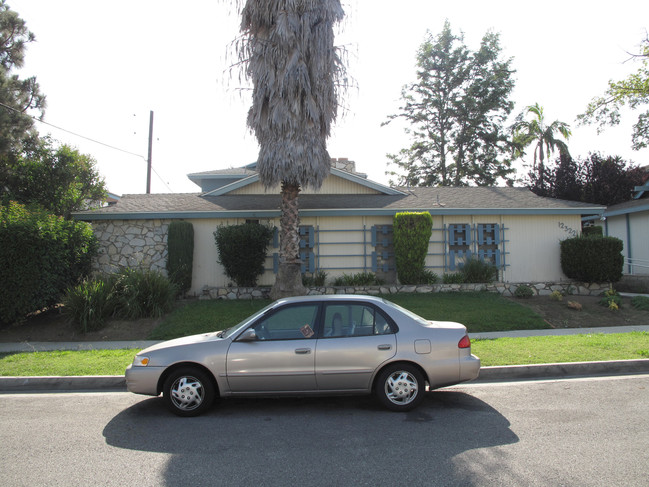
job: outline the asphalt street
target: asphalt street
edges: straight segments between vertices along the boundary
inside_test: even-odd
[[[649,454],[649,375],[603,378],[467,384],[429,393],[422,407],[410,413],[394,413],[383,410],[369,397],[278,399],[233,399],[220,401],[210,413],[197,418],[178,418],[167,412],[161,400],[124,393],[80,393],[0,394],[0,486],[56,485],[175,486],[183,485],[274,486],[345,486],[349,485],[468,486],[646,486]]]

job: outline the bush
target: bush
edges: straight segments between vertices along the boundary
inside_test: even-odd
[[[63,311],[68,316],[77,330],[84,333],[101,329],[105,324],[108,317],[112,314],[114,306],[114,301],[111,294],[111,285],[105,279],[97,279],[83,282],[75,286],[68,289],[63,299],[64,306]]]
[[[190,290],[192,282],[193,257],[194,247],[194,231],[192,223],[184,221],[174,221],[169,224],[168,231],[168,252],[166,268],[168,273],[169,278],[180,294],[184,294]]]
[[[116,274],[110,275],[109,284],[111,291],[115,317],[127,319],[136,319],[148,317],[160,317],[172,309],[177,292],[172,283],[159,272],[148,270],[142,270],[127,268]]]
[[[519,285],[516,289],[514,293],[515,298],[525,299],[530,298],[534,296],[534,291],[530,286],[524,285]]]
[[[600,299],[599,304],[602,306],[610,308],[608,309],[616,310],[620,308],[622,304],[621,297],[618,292],[613,289],[610,289],[603,293],[602,299]]]
[[[29,313],[49,307],[59,303],[68,287],[75,285],[91,272],[91,258],[96,254],[98,245],[89,223],[66,220],[37,209],[31,209],[11,201],[8,206],[0,206],[0,280],[3,290],[0,294],[0,324],[10,324],[24,317]]]
[[[220,263],[224,268],[226,275],[236,282],[237,286],[248,287],[255,287],[258,277],[264,273],[264,262],[266,258],[266,250],[272,239],[273,233],[273,227],[252,223],[229,226],[220,225],[214,233]]]
[[[333,285],[336,286],[364,286],[381,285],[385,283],[384,281],[378,278],[372,273],[367,272],[363,272],[352,275],[342,274],[344,275],[335,279]]]
[[[487,262],[482,261],[476,258],[469,258],[464,264],[460,266],[460,273],[463,275],[465,283],[490,283],[497,279],[498,273],[498,269],[493,265]]]
[[[640,310],[649,311],[649,297],[643,296],[636,296],[632,298],[631,303],[634,308]]]
[[[465,282],[463,273],[459,272],[455,272],[457,273],[446,273],[443,275],[442,282],[445,284],[461,284]]]
[[[309,287],[321,287],[325,285],[327,274],[326,272],[320,270],[315,273],[311,275],[306,274],[302,276],[302,282],[304,286]]]
[[[591,226],[587,227],[582,228],[582,235],[586,237],[603,237],[603,228],[600,226]]]
[[[619,239],[612,237],[600,237],[595,233],[588,237],[578,237],[561,242],[562,246],[562,267],[579,279],[585,282],[616,282],[621,279],[624,259],[622,254],[623,248],[623,242]]]
[[[398,280],[402,284],[419,284],[422,279],[425,267],[425,261],[432,232],[432,216],[428,213],[403,212],[395,214],[393,225],[395,260]]]
[[[69,316],[75,328],[82,332],[98,330],[104,326],[108,318],[113,317],[124,319],[137,319],[161,316],[173,308],[176,289],[169,279],[158,272],[145,270],[126,269],[110,276],[86,281],[68,289],[64,298],[64,313]]]
[[[619,239],[612,237],[581,237],[564,239],[561,243],[561,266],[565,275],[570,278],[589,283],[616,282],[621,280],[624,260],[622,253],[624,243]]]

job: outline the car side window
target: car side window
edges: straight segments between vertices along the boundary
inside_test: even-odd
[[[317,316],[318,308],[318,304],[304,304],[306,305],[287,306],[276,311],[268,316],[263,318],[252,327],[255,331],[258,340],[286,340],[312,338],[315,333],[315,321]]]
[[[324,316],[323,337],[350,337],[389,334],[394,333],[386,318],[381,311],[369,305],[336,303],[334,304],[326,305]]]

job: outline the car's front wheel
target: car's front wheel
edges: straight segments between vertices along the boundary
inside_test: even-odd
[[[163,396],[167,406],[174,414],[185,417],[196,416],[201,414],[211,407],[215,396],[215,389],[213,384],[208,375],[200,369],[192,367],[184,367],[172,372],[165,381],[163,387]]]
[[[417,368],[408,364],[395,364],[387,367],[379,374],[375,386],[375,392],[380,402],[387,408],[394,411],[408,411],[418,406],[424,400],[425,385],[425,381],[423,376]]]

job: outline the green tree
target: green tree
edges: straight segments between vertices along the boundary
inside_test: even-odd
[[[65,145],[55,147],[52,138],[46,137],[41,139],[33,140],[25,145],[21,154],[14,153],[6,156],[0,165],[5,170],[0,170],[0,202],[6,205],[10,199],[25,204],[36,204],[54,214],[69,219],[72,212],[85,209],[105,200],[106,196],[105,184],[95,167],[96,162],[92,157],[82,154],[77,150]]]
[[[247,121],[259,142],[260,148],[257,164],[261,182],[268,188],[281,184],[280,259],[279,271],[271,293],[273,298],[305,293],[300,274],[298,196],[302,185],[318,189],[329,173],[330,157],[326,149],[326,140],[337,114],[339,84],[345,70],[334,44],[333,26],[345,17],[339,0],[300,0],[292,2],[282,2],[275,0],[246,0],[241,11],[241,28],[243,35],[238,54],[253,85],[252,102]]]
[[[531,145],[534,145],[534,159],[532,172],[538,172],[538,179],[542,187],[544,182],[546,157],[558,149],[560,154],[568,154],[568,148],[567,143],[560,139],[559,135],[568,140],[571,134],[569,124],[556,120],[548,124],[545,117],[543,108],[537,103],[525,108],[518,117],[512,128],[516,156],[521,157],[525,156],[525,149]],[[526,119],[530,114],[532,119]]]
[[[603,96],[594,98],[588,106],[584,114],[580,114],[577,118],[581,124],[598,124],[598,134],[607,126],[619,125],[621,117],[621,109],[627,105],[634,110],[649,103],[649,36],[642,41],[639,53],[632,55],[632,59],[641,61],[641,65],[637,72],[620,81],[609,81],[609,87]],[[649,109],[639,115],[636,123],[633,127],[632,140],[632,148],[636,151],[649,146]]]
[[[568,154],[561,155],[554,166],[548,166],[542,187],[536,173],[530,175],[530,189],[536,194],[553,198],[599,204],[608,206],[631,200],[633,196],[634,188],[641,185],[647,176],[643,169],[629,164],[618,156],[604,156],[594,152],[586,158],[574,159]]]
[[[479,50],[473,53],[465,46],[463,34],[454,35],[447,20],[442,31],[438,36],[429,35],[417,52],[417,81],[403,88],[401,96],[403,103],[398,113],[388,117],[387,123],[397,118],[405,119],[411,125],[405,130],[413,139],[412,145],[396,154],[387,154],[390,161],[398,170],[387,173],[398,177],[398,184],[414,186],[460,186],[469,184],[492,185],[500,178],[506,179],[513,171],[508,155],[510,151],[509,139],[502,125],[514,107],[509,98],[514,87],[512,59],[502,60],[498,34],[488,33],[483,36]]]
[[[33,120],[30,113],[34,113],[42,117],[45,106],[45,96],[40,93],[40,89],[35,77],[21,79],[13,70],[23,67],[26,45],[35,40],[35,36],[27,29],[25,21],[20,18],[16,12],[11,10],[4,0],[0,0],[0,159],[11,151],[19,149],[23,140],[35,134],[33,127]]]

